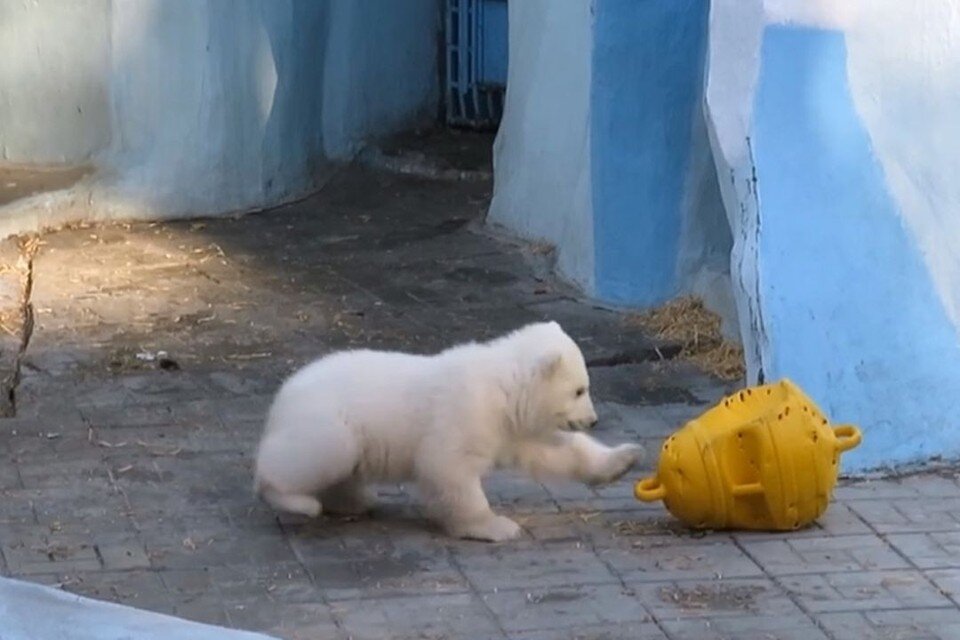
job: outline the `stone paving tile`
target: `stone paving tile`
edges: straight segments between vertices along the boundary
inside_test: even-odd
[[[536,512],[557,511],[557,505],[552,495],[544,485],[532,479],[528,476],[513,472],[499,472],[484,479],[483,485],[488,497],[495,509],[500,508]]]
[[[725,534],[691,530],[663,510],[660,506],[637,503],[627,510],[619,500],[607,506],[602,500],[596,500],[570,512],[569,515],[582,521],[584,534],[598,548],[632,549],[639,550],[675,545],[696,544],[706,541],[729,541],[730,537]]]
[[[0,490],[0,525],[7,525],[21,523],[31,523],[37,521],[33,506],[36,499],[42,495],[39,490],[17,489]]]
[[[742,541],[742,548],[768,573],[776,576],[796,574],[827,573],[833,572],[896,569],[906,569],[911,568],[893,549],[882,540],[874,536],[853,535],[836,537],[804,537],[795,539]]]
[[[596,626],[577,624],[573,629],[565,629],[551,628],[517,632],[508,634],[509,640],[667,640],[667,637],[654,622],[628,622],[622,623]]]
[[[86,489],[92,492],[112,492],[106,472],[98,467],[91,467],[91,459],[87,457],[80,457],[70,460],[55,459],[39,464],[24,464],[20,475],[24,487],[28,489],[47,489],[71,486],[81,484]]]
[[[514,520],[523,527],[526,533],[533,539],[543,543],[586,543],[589,539],[589,527],[583,519],[568,513],[552,513],[543,513],[513,514]]]
[[[734,532],[733,536],[739,541],[745,542],[769,540],[794,540],[806,538],[821,538],[826,536],[875,535],[874,531],[845,503],[833,502],[822,516],[808,527],[795,531],[779,532],[745,531]]]
[[[225,604],[220,596],[214,593],[195,593],[172,597],[173,603],[172,611],[173,615],[196,622],[213,625],[222,626],[230,625]]]
[[[573,629],[619,625],[628,625],[643,631],[650,631],[651,617],[633,591],[618,584],[589,586],[573,584],[558,584],[550,586],[532,587],[520,590],[512,589],[483,594],[482,599],[494,614],[508,633],[553,631],[559,633]]]
[[[539,544],[518,542],[510,545],[490,545],[460,546],[454,554],[455,560],[471,583],[481,592],[488,592],[514,585],[532,589],[563,586],[619,583],[618,579],[590,548],[580,543],[563,543]]]
[[[230,625],[237,628],[264,633],[279,638],[287,640],[345,640],[349,637],[359,640],[360,636],[350,636],[338,625],[329,606],[321,602],[288,603],[268,602],[266,607],[263,600],[253,600],[245,602],[228,602],[225,606]]]
[[[503,633],[494,617],[477,595],[470,594],[445,594],[394,598],[352,600],[335,603],[331,607],[334,616],[346,634],[355,640],[380,640],[390,638],[398,640],[452,637],[468,639],[493,638],[504,638]]]
[[[912,564],[921,569],[950,568],[960,568],[960,532],[945,532],[941,533],[891,534],[886,537],[887,541],[908,559]]]
[[[674,539],[661,539],[661,544],[657,545],[649,541],[647,547],[615,548],[597,548],[597,555],[612,568],[626,583],[693,579],[705,577],[736,578],[762,577],[761,568],[746,555],[730,540],[716,536],[695,544],[688,541],[679,542]]]
[[[960,531],[960,497],[919,498],[915,497],[883,500],[857,500],[847,502],[848,506],[880,534],[926,532]]]
[[[555,479],[549,479],[542,482],[545,489],[554,503],[561,503],[565,505],[574,502],[588,503],[596,501],[600,497],[595,488],[581,483],[570,481],[566,481]]]
[[[428,556],[410,552],[385,555],[380,558],[323,565],[307,565],[317,584],[322,585],[325,596],[330,602],[363,598],[425,594],[464,593],[470,591],[470,584],[450,559],[441,553]]]
[[[897,609],[953,607],[953,603],[920,572],[911,570],[901,571],[874,571],[811,575],[789,576],[782,579],[782,584],[808,611],[816,613]]]
[[[818,620],[831,635],[834,640],[953,640],[960,637],[960,611],[953,609],[913,609],[908,610],[858,612],[825,614],[818,616]]]
[[[551,262],[469,230],[482,215],[489,184],[436,182],[347,168],[317,197],[272,213],[236,220],[117,225],[48,234],[34,264],[36,322],[18,392],[18,417],[0,421],[0,573],[103,599],[291,638],[515,638],[764,639],[872,637],[955,638],[957,571],[952,559],[960,529],[958,483],[949,473],[839,484],[832,507],[816,525],[797,533],[733,533],[689,532],[658,504],[638,503],[631,484],[654,469],[662,439],[730,389],[682,363],[670,360],[606,366],[599,359],[653,353],[653,344],[618,313],[594,309],[549,275]],[[538,482],[518,474],[497,473],[485,482],[495,509],[524,525],[523,539],[499,545],[450,540],[425,520],[411,487],[379,486],[377,505],[370,517],[306,520],[277,515],[250,493],[252,457],[274,389],[294,368],[335,348],[376,347],[428,352],[546,318],[559,319],[580,342],[588,359],[601,423],[594,434],[606,443],[635,442],[649,448],[646,461],[617,484],[595,489],[568,482]],[[165,371],[135,354],[163,349],[180,365]]]
[[[620,507],[626,509],[638,507],[640,506],[634,495],[634,483],[629,480],[625,482],[619,482],[604,486],[596,487],[595,491],[599,499],[612,508],[615,501],[619,501]]]
[[[925,572],[926,577],[930,579],[941,592],[944,596],[949,598],[955,603],[960,602],[960,569],[939,569]]]
[[[57,586],[66,591],[91,598],[110,601],[138,608],[167,613],[172,611],[173,599],[156,572],[145,570],[132,570],[130,571],[90,571],[44,576],[39,581],[50,586]]]
[[[164,581],[171,590],[178,589],[182,591],[215,589],[228,601],[242,601],[246,599],[260,599],[276,603],[305,603],[318,602],[324,599],[325,592],[314,582],[306,569],[298,563],[279,563],[260,567],[247,567],[235,565],[224,567],[215,567],[200,571],[195,577],[183,576],[176,582],[166,576],[176,572],[164,572]]]
[[[21,478],[18,464],[12,456],[0,456],[0,491],[12,489],[20,489],[24,488]]]
[[[870,480],[842,483],[835,491],[836,497],[841,500],[855,500],[878,499],[885,500],[918,497],[935,497],[956,498],[960,492],[956,477],[933,474],[922,474],[908,477],[876,480]]]
[[[689,619],[741,618],[752,616],[800,617],[803,613],[777,584],[768,578],[719,579],[702,578],[695,580],[642,583],[632,585],[641,602],[657,621],[677,621]]]
[[[147,552],[153,566],[158,569],[186,569],[198,566],[228,566],[232,564],[256,566],[293,562],[297,559],[282,537],[269,535],[249,536],[239,539],[231,535],[229,531],[194,531],[183,537],[153,536],[145,532],[144,535]]]
[[[19,536],[16,541],[4,542],[2,546],[2,553],[11,572],[20,575],[55,574],[67,574],[100,570],[102,566],[95,546],[90,538],[86,536],[78,539],[71,537],[51,537],[45,536]]]
[[[70,521],[97,521],[103,523],[111,523],[122,519],[127,509],[127,504],[122,494],[112,489],[108,483],[103,481],[91,481],[89,482],[46,488],[32,500],[37,521],[43,524],[53,525]]]
[[[795,614],[772,616],[761,613],[753,616],[737,616],[694,619],[664,620],[660,623],[672,640],[831,640],[809,617],[802,614]]]
[[[151,565],[150,560],[146,553],[144,545],[138,536],[130,534],[110,534],[98,533],[95,538],[96,549],[106,570],[124,570],[149,568]]]

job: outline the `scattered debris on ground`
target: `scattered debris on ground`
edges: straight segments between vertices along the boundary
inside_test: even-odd
[[[684,588],[679,586],[661,587],[659,594],[662,600],[672,603],[685,610],[725,610],[738,609],[749,610],[755,602],[757,596],[765,590],[763,587],[751,585],[710,585],[698,584],[691,588]]]

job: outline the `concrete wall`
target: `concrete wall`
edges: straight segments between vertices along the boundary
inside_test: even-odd
[[[0,161],[59,163],[83,162],[110,142],[109,76],[110,0],[46,0],[41,10],[35,3],[0,1]]]
[[[659,303],[682,292],[697,292],[732,318],[734,311],[726,276],[732,239],[723,212],[701,107],[708,6],[707,0],[591,1],[552,3],[540,0],[510,3],[510,64],[506,109],[495,149],[495,193],[489,219],[525,237],[550,241],[558,247],[560,271],[599,299],[614,304],[644,306]]]
[[[801,0],[714,0],[707,95],[712,137],[725,204],[735,236],[734,277],[751,380],[793,377],[837,420],[861,424],[865,443],[844,458],[847,470],[858,471],[882,465],[915,462],[934,455],[960,456],[960,423],[954,407],[960,394],[960,341],[958,335],[960,253],[960,163],[955,149],[960,127],[960,2],[904,3],[893,0],[834,2]]]
[[[591,113],[593,192],[597,290],[599,297],[621,303],[647,305],[665,301],[680,291],[677,259],[684,219],[693,212],[684,209],[688,174],[693,156],[693,133],[701,99],[708,7],[707,0],[659,0],[643,2],[596,2],[595,12]],[[709,146],[701,144],[695,150],[709,158]]]
[[[272,205],[308,192],[322,179],[329,161],[348,158],[362,141],[435,116],[439,94],[437,60],[438,0],[406,0],[402,5],[383,0],[41,0],[0,10],[0,29],[23,35],[0,43],[0,122],[16,121],[16,127],[0,128],[0,145],[6,160],[23,163],[91,161],[98,171],[74,191],[5,211],[4,230],[73,215],[65,211],[83,203],[86,217],[159,217],[221,213]]]
[[[359,141],[392,132],[409,124],[414,119],[427,120],[436,118],[439,98],[438,41],[441,24],[441,3],[436,0],[328,0],[330,7],[328,42],[324,59],[325,88],[323,106],[325,149],[327,156],[343,159],[353,153]]]
[[[509,47],[508,88],[503,116],[494,147],[495,190],[488,217],[490,223],[502,226],[526,238],[546,241],[558,247],[559,268],[566,277],[589,291],[594,288],[594,268],[593,211],[590,154],[590,103],[592,31],[592,0],[525,0],[508,2]]]

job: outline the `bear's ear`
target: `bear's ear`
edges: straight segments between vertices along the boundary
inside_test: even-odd
[[[562,354],[558,352],[554,352],[542,357],[539,363],[539,372],[542,377],[546,379],[549,379],[559,371],[562,363]]]

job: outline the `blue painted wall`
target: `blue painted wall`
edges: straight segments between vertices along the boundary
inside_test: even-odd
[[[594,45],[592,54],[591,115],[592,198],[595,245],[595,286],[598,297],[615,302],[644,305],[662,302],[680,291],[677,265],[694,120],[700,113],[709,0],[598,0],[594,5]]]
[[[508,65],[508,9],[507,0],[482,0],[481,4],[483,17],[482,33],[483,47],[481,55],[479,78],[481,82],[505,86],[507,81]]]
[[[755,137],[753,143],[762,226],[758,257],[762,286],[758,294],[765,337],[761,366],[767,379],[789,376],[802,385],[835,421],[860,423],[865,433],[864,444],[845,457],[846,468],[856,470],[960,453],[960,434],[956,411],[960,390],[960,351],[957,334],[932,283],[915,240],[889,192],[885,176],[853,102],[849,86],[845,37],[842,32],[770,25],[764,30],[760,74],[754,110]]]

